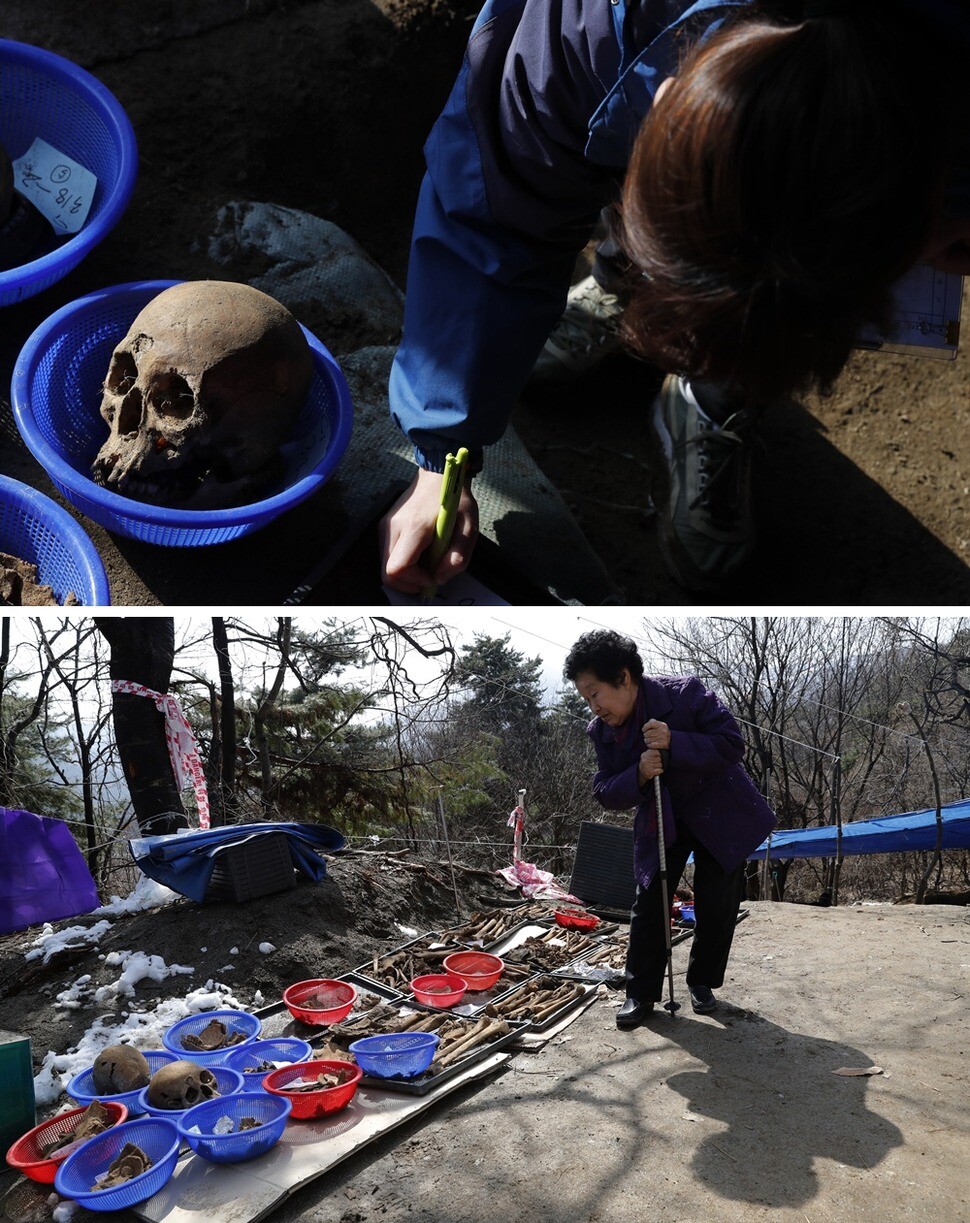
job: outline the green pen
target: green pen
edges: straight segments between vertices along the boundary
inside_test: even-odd
[[[435,524],[435,532],[430,551],[429,568],[433,575],[449,547],[454,530],[463,482],[465,466],[469,455],[467,448],[461,447],[455,456],[450,453],[446,456],[443,475],[440,504]],[[422,593],[425,600],[433,598],[437,592],[437,584],[432,583],[425,587]]]

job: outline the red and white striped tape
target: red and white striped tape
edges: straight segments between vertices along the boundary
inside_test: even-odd
[[[120,680],[111,680],[111,691],[143,696],[152,699],[158,709],[165,717],[166,740],[174,775],[181,791],[191,783],[194,789],[201,829],[208,829],[210,825],[207,787],[194,733],[174,694],[161,694],[135,682]]]

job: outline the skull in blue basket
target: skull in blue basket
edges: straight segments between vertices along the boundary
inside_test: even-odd
[[[220,1095],[217,1081],[212,1071],[188,1060],[177,1060],[161,1067],[152,1077],[148,1087],[147,1096],[148,1103],[159,1109],[182,1110]]]
[[[299,324],[285,307],[268,295],[245,284],[216,281],[189,281],[170,287],[152,299],[138,315],[112,356],[104,383],[100,412],[111,431],[92,464],[93,481],[111,490],[145,502],[186,509],[223,508],[252,501],[282,473],[281,447],[290,437],[309,390],[313,368],[312,352]]]

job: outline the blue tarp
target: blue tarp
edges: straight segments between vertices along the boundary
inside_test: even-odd
[[[215,855],[221,850],[270,833],[283,832],[287,837],[294,866],[317,883],[326,876],[326,864],[320,853],[342,848],[346,840],[337,830],[321,824],[307,824],[263,822],[160,836],[131,839],[130,849],[136,864],[148,877],[198,902],[204,900],[215,864]]]
[[[0,934],[23,929],[33,925],[88,913],[100,904],[96,887],[83,855],[64,821],[22,810],[0,807]]]
[[[931,851],[935,848],[937,834],[935,808],[843,824],[841,849],[844,856],[852,855],[907,851]],[[770,839],[770,859],[833,857],[837,855],[837,829],[833,825],[801,830],[782,830],[774,832]],[[942,806],[943,832],[942,847],[948,849],[970,847],[970,798]],[[766,855],[767,840],[749,858],[763,861]]]

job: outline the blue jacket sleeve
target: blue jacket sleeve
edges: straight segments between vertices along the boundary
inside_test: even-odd
[[[617,170],[590,162],[584,156],[589,118],[617,78],[620,54],[608,3],[579,0],[497,0],[486,7],[473,30],[455,88],[425,147],[427,170],[417,206],[408,275],[403,339],[392,369],[389,392],[393,419],[415,446],[418,463],[441,471],[445,453],[463,444],[475,455],[502,435],[513,405],[545,340],[561,315],[575,261],[615,186]]]

